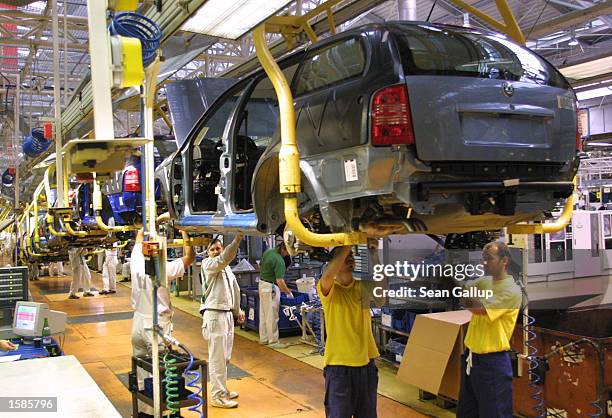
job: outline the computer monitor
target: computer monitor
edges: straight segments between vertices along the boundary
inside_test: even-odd
[[[16,305],[13,321],[13,333],[20,336],[27,337],[37,337],[42,336],[42,331],[44,324],[44,319],[47,318],[51,334],[55,334],[64,332],[67,314],[63,312],[49,310],[47,303],[19,301]]]

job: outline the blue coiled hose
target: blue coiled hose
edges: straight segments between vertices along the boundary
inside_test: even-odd
[[[162,381],[165,383],[166,403],[167,408],[174,414],[180,411],[178,399],[179,398],[178,375],[176,372],[177,368],[173,363],[176,363],[176,359],[170,357],[168,350],[165,354],[163,359],[165,371],[165,376]]]
[[[45,139],[44,132],[42,128],[33,128],[30,133],[30,135],[25,138],[23,144],[23,151],[28,157],[34,158],[41,154],[48,149],[52,141]]]
[[[158,25],[150,19],[137,13],[131,12],[123,12],[115,15],[109,27],[109,29],[112,35],[119,35],[127,37],[137,38],[141,41],[142,49],[143,66],[146,67],[155,59],[157,49],[159,48],[162,36],[162,32]]]
[[[543,396],[543,390],[541,384],[541,379],[539,373],[540,361],[538,355],[538,349],[533,343],[536,338],[536,332],[532,330],[536,319],[528,313],[529,300],[526,288],[523,282],[517,277],[513,275],[516,283],[520,288],[522,295],[522,313],[527,317],[527,324],[523,325],[523,329],[527,336],[524,344],[527,350],[527,357],[529,364],[528,374],[530,382],[528,386],[533,390],[530,397],[534,402],[533,410],[537,413],[536,418],[546,418],[545,404]]]
[[[201,375],[197,368],[196,369],[192,369],[194,361],[194,357],[190,351],[183,345],[179,343],[179,347],[185,351],[190,357],[189,363],[184,373],[190,379],[187,383],[187,387],[195,389],[196,391],[191,393],[188,398],[198,403],[189,408],[190,411],[199,412],[200,418],[204,418],[201,408],[204,402],[201,395],[202,391],[202,385],[197,383],[201,380]]]
[[[530,397],[534,402],[533,410],[537,413],[536,418],[545,418],[546,414],[544,406],[543,392],[540,380],[539,370],[540,364],[538,357],[538,350],[533,343],[536,338],[536,334],[533,330],[533,326],[535,322],[535,318],[527,313],[527,322],[525,329],[527,336],[525,343],[529,362],[529,368],[528,372],[530,381],[529,386],[532,390]]]

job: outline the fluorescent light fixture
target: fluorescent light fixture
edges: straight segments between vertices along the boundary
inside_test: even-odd
[[[575,37],[571,39],[568,43],[568,45],[572,46],[576,46],[580,44],[579,43],[578,41]]]
[[[595,89],[577,92],[576,94],[578,101],[582,101],[594,98],[607,96],[612,94],[612,89],[609,87],[603,87]]]
[[[290,0],[207,0],[191,18],[187,20],[181,28],[182,30],[230,39],[237,39],[271,16],[276,14],[290,3]]]
[[[612,145],[612,143],[604,142],[599,143],[597,142],[588,142],[586,145],[589,147],[611,147]]]

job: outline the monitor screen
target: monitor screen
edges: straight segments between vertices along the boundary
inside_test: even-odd
[[[17,307],[15,323],[15,328],[18,329],[33,331],[35,327],[38,307],[34,306],[22,305],[18,305]]]

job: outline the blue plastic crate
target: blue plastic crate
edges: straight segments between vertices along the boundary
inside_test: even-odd
[[[257,286],[251,286],[241,289],[241,308],[245,311],[246,319],[245,328],[258,332],[259,328],[259,294]],[[296,306],[295,316],[300,320],[299,306],[304,302],[308,300],[308,295],[304,293],[293,291],[294,298],[288,298],[281,294],[279,313],[279,332],[284,334],[295,333],[301,330],[297,321],[292,321],[283,313],[283,306]]]
[[[405,339],[390,339],[387,344],[387,350],[392,353],[395,354],[403,356],[405,350],[406,344],[406,343]]]

